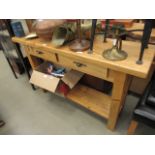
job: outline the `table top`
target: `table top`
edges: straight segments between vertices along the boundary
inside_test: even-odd
[[[154,46],[149,44],[149,48],[145,50],[144,56],[143,59],[143,64],[141,65],[136,64],[136,59],[137,61],[140,52],[140,48],[141,44],[139,42],[127,41],[123,41],[122,45],[122,49],[127,52],[128,56],[127,59],[120,61],[110,61],[103,58],[102,53],[105,49],[108,49],[112,47],[112,40],[110,39],[107,40],[107,43],[103,43],[103,36],[99,35],[95,37],[94,44],[94,50],[93,54],[88,54],[87,52],[89,51],[85,51],[82,53],[78,53],[70,51],[68,45],[63,46],[59,48],[56,48],[52,46],[50,42],[46,42],[38,38],[37,39],[27,40],[24,38],[13,37],[12,40],[17,43],[41,49],[42,50],[50,51],[56,53],[72,58],[76,58],[84,60],[86,62],[90,62],[94,64],[96,64],[105,68],[111,69],[117,71],[123,72],[127,74],[128,74],[142,78],[146,78],[153,60],[155,52]]]
[[[142,23],[133,23],[133,25],[129,28],[125,28],[128,30],[141,29],[143,30],[144,28],[144,24]],[[143,31],[141,32],[131,32],[136,35],[141,36],[143,35]],[[151,37],[154,38],[155,38],[155,28],[152,29]]]

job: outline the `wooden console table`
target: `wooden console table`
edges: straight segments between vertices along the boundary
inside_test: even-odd
[[[154,57],[154,47],[150,44],[148,49],[146,49],[144,56],[144,62],[142,65],[138,65],[135,63],[138,57],[140,50],[140,43],[133,42],[127,41],[123,41],[122,49],[128,53],[128,57],[126,60],[114,62],[115,61],[109,61],[103,58],[102,55],[103,50],[112,47],[112,40],[110,40],[106,43],[102,43],[102,35],[95,38],[94,46],[94,50],[93,54],[88,54],[87,51],[81,53],[77,53],[70,51],[67,45],[60,48],[56,48],[52,47],[51,43],[45,42],[39,39],[27,40],[23,38],[18,38],[16,37],[12,38],[13,41],[20,44],[24,46],[25,51],[34,70],[39,64],[36,58],[41,58],[63,66],[68,67],[99,78],[109,81],[113,83],[112,93],[111,96],[83,85],[82,84],[78,84],[68,93],[67,98],[73,101],[95,113],[108,120],[107,127],[112,130],[114,129],[120,112],[124,104],[129,85],[132,77],[134,76],[142,78],[146,78],[148,74],[151,65]]]

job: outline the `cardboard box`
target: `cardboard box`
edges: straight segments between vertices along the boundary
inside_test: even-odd
[[[66,73],[64,77],[61,79],[64,83],[68,85],[71,90],[76,84],[77,84],[84,74],[84,73],[74,70],[70,70],[70,71]]]
[[[82,77],[83,75],[84,74],[78,71],[73,70],[69,70],[64,76],[63,78],[58,78],[51,75],[46,74],[47,63],[44,63],[42,64],[35,70],[33,70],[32,75],[30,79],[30,83],[34,84],[35,85],[51,92],[56,92],[58,86],[60,82],[61,81],[62,81],[66,84],[72,89],[78,82]]]

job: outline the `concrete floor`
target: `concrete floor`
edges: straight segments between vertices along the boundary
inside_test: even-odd
[[[106,120],[105,120],[86,110],[78,106],[72,102],[50,93],[45,93],[40,89],[33,91],[30,86],[26,75],[19,76],[19,79],[15,79],[8,65],[2,52],[0,50],[0,118],[4,120],[6,123],[5,127],[0,128],[0,134],[44,134],[42,135],[49,134],[80,134],[84,135],[95,134],[95,135],[100,134],[102,135],[107,134],[113,134],[111,135],[120,134],[126,134],[127,129],[129,125],[131,118],[132,111],[136,104],[138,99],[128,94],[124,109],[120,116],[116,129],[114,132],[111,131],[106,128]],[[154,130],[142,124],[140,124],[135,134],[155,134]]]

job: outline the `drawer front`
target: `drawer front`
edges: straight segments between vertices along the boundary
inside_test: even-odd
[[[56,57],[54,53],[49,53],[51,52],[44,51],[30,47],[27,47],[28,51],[30,55],[33,55],[40,58],[51,61],[56,62],[57,62]]]
[[[88,63],[78,59],[74,59],[59,55],[59,63],[60,65],[68,67],[82,72],[85,73],[92,75],[96,77],[98,77],[102,79],[105,79],[107,76],[107,69],[94,64]]]

